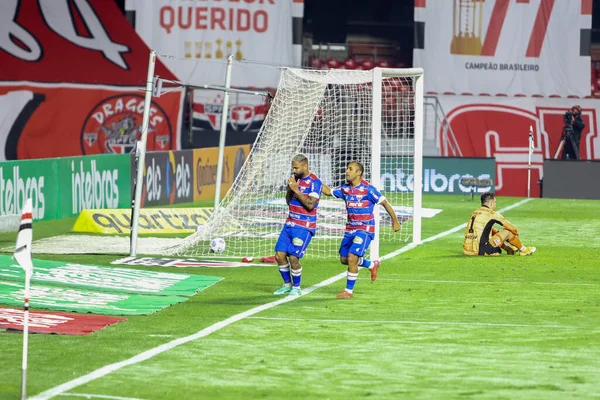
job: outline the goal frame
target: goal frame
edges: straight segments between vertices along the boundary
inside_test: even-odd
[[[423,149],[423,92],[424,88],[423,79],[424,72],[423,68],[411,68],[405,69],[383,68],[376,67],[372,71],[373,75],[372,84],[372,136],[371,173],[374,180],[381,175],[381,165],[382,97],[383,78],[392,77],[415,77],[414,90],[414,149],[413,158],[414,178],[412,232],[412,243],[416,245],[421,243],[422,195],[422,171]],[[372,259],[380,259],[380,213],[377,208],[374,213],[375,221],[375,233],[370,250]],[[379,186],[375,181],[375,187]]]
[[[382,117],[383,81],[387,78],[413,78],[414,103],[413,170],[414,178],[413,182],[412,227],[412,244],[417,245],[421,243],[422,198],[423,138],[423,80],[424,72],[422,68],[377,68],[372,69],[372,86],[371,151],[371,179],[375,187],[379,188],[379,178],[381,174]],[[150,53],[141,137],[136,146],[136,181],[132,201],[132,213],[130,235],[130,256],[136,256],[138,234],[139,218],[143,180],[143,175],[148,127],[149,114],[154,87],[154,70],[157,54],[153,49]],[[375,235],[370,247],[370,255],[372,259],[380,259],[380,206],[376,206],[374,211],[375,225]],[[227,77],[225,87],[211,87],[214,89],[223,91],[227,96],[232,89],[228,86],[231,79],[231,70],[232,60],[229,60],[227,67]],[[222,131],[227,122],[229,111],[224,105],[221,119]],[[221,156],[225,138],[221,131],[219,156]],[[220,157],[218,163],[220,168],[223,161]],[[215,203],[218,201],[215,195]]]

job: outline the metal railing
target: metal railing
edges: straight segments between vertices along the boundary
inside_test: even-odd
[[[424,137],[425,141],[432,143],[436,143],[436,147],[440,151],[442,155],[459,157],[463,156],[451,126],[448,121],[442,106],[437,97],[438,96],[424,95]]]

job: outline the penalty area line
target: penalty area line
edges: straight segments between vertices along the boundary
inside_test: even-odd
[[[179,338],[143,352],[126,360],[104,366],[87,374],[49,389],[30,398],[30,400],[46,400],[64,394],[72,389],[93,381],[125,367],[145,361],[157,355],[170,350],[180,345],[202,338],[211,334],[236,322],[277,306],[294,300],[299,297],[286,297],[279,300],[264,304],[233,316],[212,325],[186,337]],[[302,297],[318,289],[329,285],[347,276],[346,272],[341,273],[303,290]],[[466,223],[446,231],[423,240],[422,243],[430,242],[458,231],[466,227]],[[418,245],[410,244],[390,253],[385,255],[380,258],[382,260],[389,259],[412,249]],[[499,211],[504,212],[517,207],[531,200],[532,199],[524,199]]]
[[[250,317],[247,319],[256,320],[264,320],[290,322],[288,321],[303,322],[338,323],[382,324],[421,325],[448,326],[482,327],[514,327],[537,328],[566,329],[581,329],[573,326],[549,325],[515,324],[507,323],[492,323],[449,321],[421,321],[399,320],[355,320],[333,319],[303,318],[271,317]]]
[[[138,398],[134,398],[115,396],[97,394],[81,393],[62,393],[61,396],[79,397],[87,399],[93,399],[100,398],[98,399],[120,400],[145,400]]]

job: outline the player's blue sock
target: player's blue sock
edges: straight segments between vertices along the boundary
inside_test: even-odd
[[[286,286],[291,286],[291,281],[290,266],[291,265],[288,264],[284,265],[279,265],[279,271],[283,279]]]
[[[293,286],[297,288],[299,288],[300,287],[302,271],[302,267],[300,267],[300,268],[296,270],[292,269],[291,272],[293,282]]]
[[[347,283],[346,288],[345,290],[351,293],[353,293],[352,292],[358,276],[358,273],[353,273],[349,271],[347,273]]]
[[[368,268],[371,266],[372,262],[369,260],[363,257],[359,257],[358,262],[358,266],[361,267]]]

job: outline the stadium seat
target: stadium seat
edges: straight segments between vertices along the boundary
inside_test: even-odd
[[[357,68],[359,65],[354,59],[350,58],[348,58],[343,62],[343,66],[345,69],[352,70],[357,69]]]
[[[341,64],[337,59],[336,59],[331,58],[326,61],[326,68],[331,69],[335,69],[340,68]]]
[[[309,59],[309,61],[308,66],[311,68],[319,69],[323,68],[323,61],[320,59],[316,57],[313,57]]]
[[[385,60],[381,60],[377,62],[377,67],[384,68],[391,68],[392,64],[389,61]]]
[[[375,63],[371,60],[366,59],[361,62],[361,69],[368,70],[370,70],[374,68],[375,67]]]

